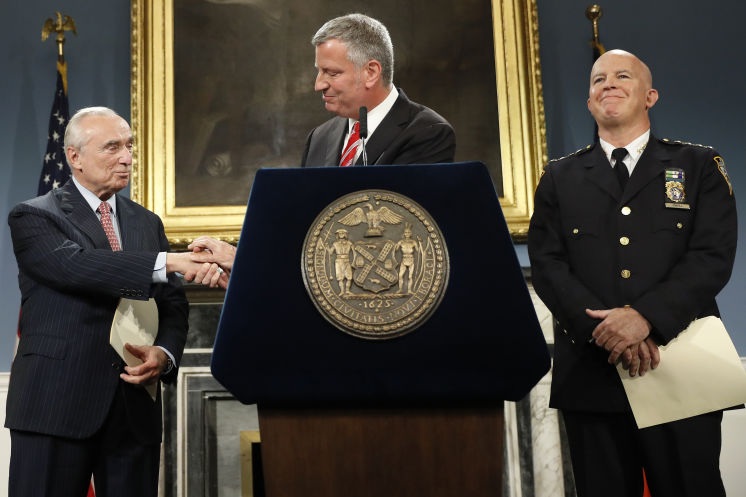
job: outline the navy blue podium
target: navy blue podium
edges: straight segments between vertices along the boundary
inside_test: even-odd
[[[522,399],[550,368],[549,355],[487,167],[480,163],[434,165],[260,170],[256,175],[214,346],[211,374],[241,402],[258,404],[267,495],[375,496],[380,495],[500,495],[502,467],[502,401]],[[429,212],[440,227],[450,255],[450,276],[443,300],[426,322],[410,333],[390,340],[365,340],[340,331],[319,313],[305,289],[300,264],[304,239],[316,216],[335,200],[358,190],[388,190],[411,198]]]

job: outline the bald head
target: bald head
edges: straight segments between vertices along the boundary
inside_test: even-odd
[[[588,105],[589,110],[598,124],[599,136],[608,142],[618,146],[623,146],[642,134],[650,128],[648,110],[657,102],[658,94],[652,87],[652,76],[648,66],[631,53],[621,50],[611,50],[599,57],[594,64],[591,72]]]
[[[591,81],[593,80],[594,74],[597,70],[597,66],[604,63],[606,59],[618,57],[627,58],[633,66],[635,66],[645,84],[646,89],[652,88],[652,74],[648,66],[636,56],[633,54],[624,50],[618,49],[614,49],[606,52],[596,60],[591,71]]]

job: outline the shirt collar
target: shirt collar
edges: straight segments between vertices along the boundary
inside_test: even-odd
[[[392,89],[386,98],[374,108],[369,110],[367,116],[368,140],[389,112],[397,100],[399,94],[395,86],[392,83]],[[348,121],[348,135],[350,134],[356,120],[350,118]]]
[[[644,151],[649,140],[650,134],[650,128],[641,135],[625,146],[619,148],[625,148],[630,156],[628,160],[633,166],[637,162]],[[611,162],[611,155],[615,147],[599,137],[599,142],[608,160]]]
[[[102,201],[92,192],[86,188],[72,175],[72,180],[79,191],[93,211],[96,212],[98,209]],[[111,206],[111,210],[112,214],[116,216],[116,205],[115,194],[105,201]]]

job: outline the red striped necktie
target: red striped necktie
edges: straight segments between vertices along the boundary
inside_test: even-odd
[[[110,205],[106,201],[102,201],[98,209],[100,216],[100,220],[110,245],[113,251],[120,251],[121,247],[113,226],[110,214]]]
[[[361,142],[359,131],[359,122],[355,122],[352,133],[349,138],[343,151],[340,163],[340,167],[346,167],[352,165]]]

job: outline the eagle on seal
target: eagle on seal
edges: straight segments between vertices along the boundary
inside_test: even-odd
[[[384,205],[377,211],[370,202],[364,205],[369,209],[366,213],[362,207],[357,207],[338,221],[347,226],[355,226],[366,221],[368,228],[364,236],[371,237],[382,236],[384,228],[381,223],[398,224],[404,219],[402,215],[396,213]]]

